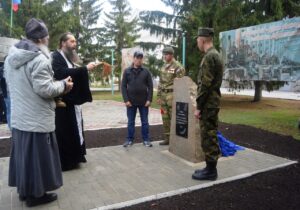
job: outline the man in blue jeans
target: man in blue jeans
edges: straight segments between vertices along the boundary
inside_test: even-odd
[[[124,71],[122,81],[122,94],[124,102],[127,108],[127,112],[128,124],[127,128],[128,130],[128,135],[126,141],[123,146],[126,147],[131,146],[133,143],[135,131],[135,121],[137,110],[138,109],[140,114],[142,127],[142,132],[143,144],[148,147],[152,147],[149,137],[149,126],[148,119],[149,107],[152,101],[153,91],[153,84],[152,77],[150,73],[147,69],[142,66],[143,62],[143,54],[141,51],[137,51],[134,53],[133,64]]]

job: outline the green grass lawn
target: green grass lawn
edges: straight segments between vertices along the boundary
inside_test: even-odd
[[[300,117],[300,101],[290,100],[275,99],[263,98],[262,101],[254,103],[250,101],[254,98],[253,97],[232,95],[224,95],[221,102],[220,121],[233,124],[240,124],[247,125],[259,128],[273,132],[285,135],[292,135],[295,139],[300,140],[300,131],[297,126],[298,124],[298,120]],[[113,100],[123,102],[120,92],[115,92],[113,96],[112,96],[111,92],[94,92],[93,95],[94,100]],[[156,93],[154,93],[152,108],[159,108],[159,105],[156,104]]]
[[[116,101],[123,102],[123,99],[121,93],[117,91],[116,93],[115,91],[113,96],[112,93],[108,91],[102,92],[104,91],[96,91],[98,92],[93,92],[93,99],[96,100],[112,100]],[[160,107],[160,106],[156,104],[156,91],[153,96],[153,101],[151,105],[152,108],[156,108],[159,109]]]
[[[117,91],[116,93],[115,91],[113,96],[111,92],[112,91],[94,91],[96,92],[92,92],[93,98],[95,100],[112,100],[121,102],[123,101],[121,93]]]
[[[300,117],[300,101],[290,100],[275,99],[263,98],[262,101],[254,103],[251,101],[253,97],[239,96],[231,96],[227,95],[223,96],[221,104],[220,119],[223,122],[234,124],[239,124],[248,125],[266,130],[285,135],[291,135],[296,139],[300,140],[300,131],[297,126],[298,126],[298,120]]]

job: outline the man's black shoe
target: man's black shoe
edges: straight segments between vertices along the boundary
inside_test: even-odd
[[[133,144],[133,142],[131,141],[127,141],[123,144],[123,148],[124,147],[132,146]]]
[[[71,163],[73,164],[63,165],[62,163],[61,167],[63,172],[68,171],[75,169],[79,169],[80,168],[80,164],[78,163]]]
[[[195,170],[194,174],[192,176],[193,179],[200,180],[216,180],[218,176],[217,170],[216,165],[217,167],[217,161],[206,161],[206,167],[202,169]]]
[[[206,167],[202,169],[198,169],[193,172],[195,173],[201,173],[205,170],[207,170],[207,167]]]
[[[194,174],[192,176],[193,179],[198,180],[216,180],[218,176],[217,169],[211,169],[205,168],[202,170],[197,171],[199,172],[194,172]]]
[[[31,207],[44,204],[57,200],[57,194],[55,193],[46,193],[41,197],[37,198],[33,197],[30,197],[26,198],[26,203],[27,207]]]
[[[21,201],[25,201],[26,200],[26,196],[19,195],[19,200]]]

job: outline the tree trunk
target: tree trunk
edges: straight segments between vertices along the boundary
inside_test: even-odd
[[[257,102],[261,100],[262,96],[262,90],[263,82],[261,81],[254,81],[255,89],[255,93],[253,102]]]

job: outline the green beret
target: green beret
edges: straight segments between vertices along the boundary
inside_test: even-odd
[[[208,37],[212,37],[214,34],[214,29],[212,28],[199,28],[198,31],[198,36]]]
[[[165,47],[163,50],[163,54],[174,54],[174,49],[171,47]]]

